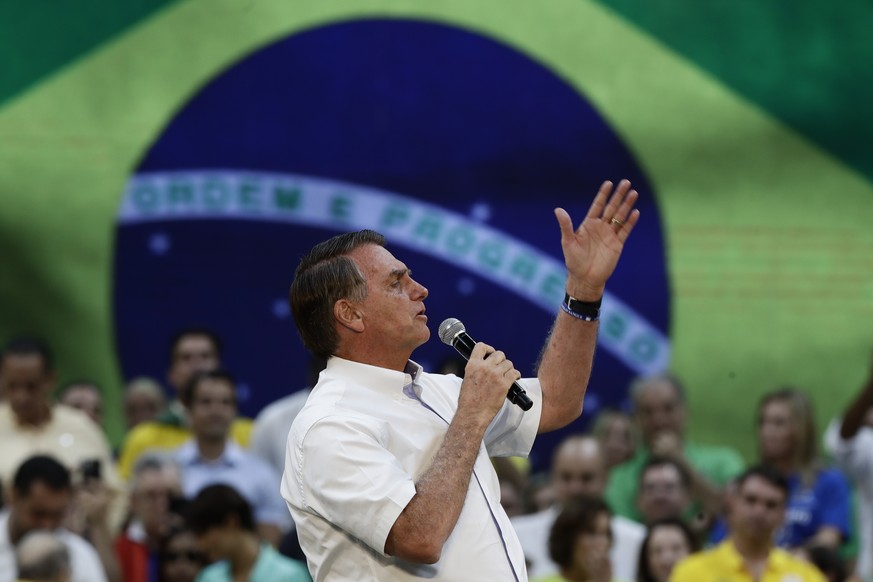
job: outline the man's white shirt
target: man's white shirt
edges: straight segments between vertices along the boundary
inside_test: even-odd
[[[499,484],[489,456],[527,456],[537,433],[542,401],[541,389],[536,378],[519,381],[535,404],[527,413],[506,402],[489,427],[479,451],[460,517],[444,546],[440,561],[432,565],[410,563],[385,555],[384,548],[389,531],[415,493],[415,483],[431,465],[456,410],[461,378],[425,373],[411,360],[404,373],[332,357],[289,432],[286,464],[281,489],[297,526],[299,539],[315,582],[326,580],[527,580],[523,551],[512,526],[500,504]]]

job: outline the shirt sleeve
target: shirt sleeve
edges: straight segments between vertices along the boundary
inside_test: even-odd
[[[534,404],[530,410],[526,411],[506,400],[486,431],[484,440],[489,456],[502,457],[513,456],[528,457],[538,430],[542,409],[542,393],[539,381],[535,378],[526,378],[518,381]]]
[[[385,542],[394,523],[416,492],[413,476],[405,471],[396,457],[382,445],[383,437],[379,428],[359,418],[343,416],[328,416],[314,423],[298,442],[292,456],[294,466],[285,469],[296,471],[297,492],[305,507],[365,543],[379,554],[384,555]]]
[[[834,458],[836,462],[868,497],[873,497],[873,430],[863,426],[853,439],[841,439],[840,432],[842,424],[842,418],[834,418],[825,432],[824,439],[825,448]]]
[[[817,487],[816,496],[819,501],[819,527],[826,526],[835,527],[843,534],[844,538],[848,538],[850,532],[851,510],[851,491],[848,482],[842,473],[835,469],[829,469],[822,473]]]

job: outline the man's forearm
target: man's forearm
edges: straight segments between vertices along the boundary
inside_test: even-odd
[[[100,525],[93,525],[88,528],[85,536],[95,549],[105,572],[108,582],[122,582],[121,572],[113,544],[112,537],[107,527]]]
[[[416,493],[397,519],[389,534],[385,548],[386,553],[415,563],[433,563],[438,561],[442,548],[456,524],[465,500],[474,465],[488,424],[464,414],[459,410],[449,427],[442,444],[431,466],[416,483]]]
[[[840,429],[840,437],[843,439],[853,439],[863,424],[867,413],[873,404],[873,376],[868,381],[866,385],[851,404],[844,415]]]
[[[580,320],[562,312],[558,313],[540,362],[538,373],[543,395],[542,413],[539,426],[539,432],[545,432],[562,428],[580,416],[591,371],[596,344],[598,323]]]

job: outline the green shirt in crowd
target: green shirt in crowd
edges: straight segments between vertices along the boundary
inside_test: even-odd
[[[280,554],[269,545],[262,544],[257,560],[249,578],[249,582],[310,582],[311,578],[305,565]],[[233,577],[228,560],[222,560],[211,565],[202,570],[194,582],[233,582]]]
[[[647,448],[641,446],[630,460],[612,469],[606,491],[605,497],[613,513],[638,521],[643,521],[636,504],[640,475],[643,467],[651,456]],[[725,485],[744,470],[745,464],[740,454],[731,448],[699,445],[687,442],[683,445],[685,457],[694,469],[719,486]]]

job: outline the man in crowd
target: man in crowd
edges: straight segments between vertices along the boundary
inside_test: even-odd
[[[86,460],[99,459],[110,481],[115,473],[108,442],[101,429],[80,411],[53,403],[52,396],[56,381],[52,355],[45,343],[33,338],[15,338],[8,343],[0,356],[0,389],[5,395],[5,402],[0,403],[0,479],[7,483],[21,462],[36,452],[49,452],[72,470],[77,468]]]
[[[225,372],[217,370],[196,375],[183,393],[194,438],[180,447],[173,456],[182,471],[182,488],[186,497],[192,499],[206,486],[219,483],[230,484],[243,495],[252,507],[259,534],[266,541],[276,546],[283,531],[288,530],[291,522],[287,509],[279,493],[280,475],[266,462],[229,440],[231,424],[237,413],[236,389],[233,378]]]
[[[249,582],[311,582],[305,565],[280,554],[268,544],[262,542],[257,533],[252,509],[244,497],[232,487],[224,484],[215,484],[205,488],[195,497],[186,513],[187,524],[198,538],[198,544],[205,553],[217,561],[204,569],[198,576],[198,582],[231,582],[242,580]]]
[[[825,434],[825,446],[840,466],[852,480],[857,489],[859,502],[858,507],[859,550],[856,573],[866,581],[873,576],[873,370],[870,375],[842,416],[832,420]]]
[[[157,381],[147,377],[137,377],[130,381],[125,388],[123,403],[123,410],[126,428],[130,431],[139,424],[153,420],[165,411],[167,404],[163,389]]]
[[[596,437],[576,435],[567,438],[556,448],[551,465],[550,481],[557,501],[552,507],[534,514],[520,516],[512,520],[529,564],[529,575],[534,578],[556,574],[560,567],[550,558],[548,548],[549,533],[555,520],[563,507],[573,498],[582,495],[594,498],[601,498],[607,482],[607,469],[602,447]],[[635,580],[639,549],[645,535],[645,528],[636,522],[614,514],[610,520],[612,539],[610,554],[613,574],[617,580]]]
[[[670,578],[671,582],[720,582],[724,580],[735,582],[779,582],[789,580],[796,582],[824,582],[824,577],[815,567],[774,546],[773,537],[784,521],[788,495],[788,483],[777,471],[765,466],[757,466],[749,469],[737,479],[737,491],[730,498],[730,538],[710,550],[690,556],[676,566]]]
[[[644,524],[649,525],[656,521],[668,518],[685,518],[691,507],[691,479],[684,466],[669,458],[661,457],[651,457],[642,468],[637,503]]]
[[[636,504],[641,469],[651,455],[670,458],[682,466],[691,478],[692,497],[700,509],[719,513],[723,502],[723,487],[734,477],[742,471],[744,463],[739,453],[729,448],[699,445],[685,439],[687,414],[685,389],[673,375],[661,375],[637,380],[631,385],[630,394],[634,408],[634,414],[643,442],[630,460],[612,469],[606,492],[606,499],[613,512],[638,521],[643,520]]]
[[[102,395],[100,389],[94,382],[86,380],[77,380],[66,384],[61,390],[58,399],[59,403],[78,409],[88,416],[102,431],[103,415],[103,410]]]
[[[158,578],[158,560],[161,541],[173,525],[181,525],[183,520],[181,513],[185,499],[182,492],[179,470],[176,464],[163,456],[153,455],[144,455],[137,461],[130,482],[130,498],[131,518],[125,530],[116,540],[115,549],[124,582],[152,582]]]
[[[68,512],[73,498],[73,490],[70,472],[60,462],[49,456],[34,456],[21,464],[14,477],[8,507],[0,513],[0,582],[15,582],[15,547],[29,532],[37,530],[51,530],[63,541],[70,553],[71,560],[72,582],[106,582],[107,578],[97,552],[87,541],[61,527]]]
[[[409,268],[384,248],[384,237],[372,231],[349,232],[317,245],[298,265],[291,291],[292,312],[305,345],[316,355],[328,359],[327,367],[290,430],[282,492],[296,521],[298,534],[314,579],[428,580],[527,580],[522,548],[500,503],[498,479],[488,456],[527,456],[537,433],[559,429],[579,417],[590,373],[597,333],[600,299],[639,214],[633,207],[637,195],[624,180],[610,197],[612,183],[603,183],[584,221],[576,229],[564,209],[556,209],[567,270],[566,294],[541,358],[537,378],[523,379],[504,353],[480,342],[472,349],[463,378],[426,373],[410,359],[412,352],[430,338],[424,302],[429,291],[412,278]],[[527,392],[533,406],[526,412],[506,401],[507,391],[516,380]]]
[[[72,576],[69,550],[59,536],[49,531],[34,531],[29,533],[19,542],[15,552],[19,578],[19,582],[71,582]]]
[[[37,339],[18,338],[10,341],[0,356],[0,390],[6,395],[6,401],[0,404],[0,481],[8,483],[20,464],[34,454],[49,453],[72,471],[77,471],[87,462],[100,467],[101,485],[109,489],[108,495],[114,497],[108,526],[113,532],[119,526],[127,507],[122,495],[123,487],[112,459],[110,446],[101,428],[80,411],[54,402],[52,396],[56,381],[52,355],[47,346]]]
[[[167,411],[153,421],[141,423],[127,435],[122,446],[119,461],[119,470],[122,477],[127,479],[138,457],[145,452],[151,450],[167,450],[174,449],[186,442],[192,436],[187,412],[180,398],[183,389],[197,373],[219,369],[221,362],[221,342],[215,334],[203,329],[192,328],[184,330],[176,335],[171,343],[169,369],[166,377],[170,385],[176,392],[176,398],[168,407]],[[238,418],[233,421],[231,433],[234,440],[245,448],[249,443],[252,423],[250,419]]]

